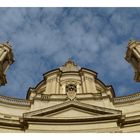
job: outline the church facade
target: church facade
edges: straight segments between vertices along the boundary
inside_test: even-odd
[[[140,132],[140,93],[136,93],[128,96],[116,97],[112,86],[108,86],[98,79],[97,73],[91,70],[86,68],[82,68],[74,63],[70,58],[64,65],[56,69],[52,70],[48,72],[43,75],[43,80],[37,85],[33,88],[29,88],[26,99],[20,99],[9,97],[4,96],[0,96],[0,132],[42,132],[110,132],[114,133],[131,132]],[[11,47],[9,43],[0,44],[0,85],[6,84],[6,78],[5,73],[9,66],[14,62],[13,53]],[[136,41],[131,41],[128,45],[128,49],[126,53],[126,60],[133,65],[135,72],[135,80],[139,82],[140,78],[139,77],[140,43]]]

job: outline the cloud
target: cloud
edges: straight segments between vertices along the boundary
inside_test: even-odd
[[[9,40],[13,45],[13,49],[16,61],[7,72],[8,84],[0,89],[1,96],[2,95],[12,96],[20,98],[25,98],[27,91],[30,86],[34,86],[42,80],[42,74],[49,70],[61,66],[70,56],[82,67],[87,67],[97,72],[100,79],[107,84],[112,84],[116,92],[116,95],[125,95],[139,91],[139,83],[135,83],[133,80],[133,71],[131,66],[124,59],[127,43],[129,39],[140,39],[140,35],[138,30],[140,27],[140,8],[0,8],[0,15],[1,19],[0,26],[0,38],[1,42]]]

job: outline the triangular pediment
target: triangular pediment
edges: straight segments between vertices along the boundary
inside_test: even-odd
[[[34,121],[32,120],[45,121],[52,121],[57,122],[62,121],[60,122],[71,121],[75,121],[94,120],[100,120],[105,119],[111,117],[109,118],[114,118],[120,116],[121,116],[121,111],[112,109],[105,108],[103,107],[95,106],[83,103],[76,101],[70,101],[50,107],[42,109],[27,113],[24,114],[24,118],[27,120]]]
[[[91,117],[96,116],[101,114],[93,112],[92,112],[84,110],[79,109],[74,107],[69,107],[69,108],[55,112],[56,113],[52,113],[48,115],[46,115],[47,117],[58,118],[72,118],[87,117]]]

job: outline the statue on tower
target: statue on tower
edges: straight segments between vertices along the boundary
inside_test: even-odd
[[[133,67],[135,71],[135,75],[134,79],[136,82],[140,82],[140,41],[130,40],[128,44],[128,45],[127,49],[128,47],[125,58],[128,62],[128,63],[132,64]]]
[[[0,43],[0,85],[5,85],[7,83],[6,76],[5,74],[10,65],[14,62],[14,58],[11,46],[8,41],[5,43]]]

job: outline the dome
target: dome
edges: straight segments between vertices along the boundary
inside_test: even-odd
[[[98,79],[97,78],[97,73],[93,71],[86,68],[82,68],[74,63],[73,60],[69,59],[68,60],[65,64],[58,68],[53,70],[49,71],[43,75],[44,77],[44,79],[34,88],[29,88],[27,95],[27,99],[28,99],[32,100],[36,98],[40,98],[47,97],[51,95],[59,96],[66,95],[71,99],[76,97],[77,96],[87,94],[89,94],[101,96],[105,93],[110,95],[110,97],[114,96],[115,95],[112,86],[106,86],[103,82]]]

